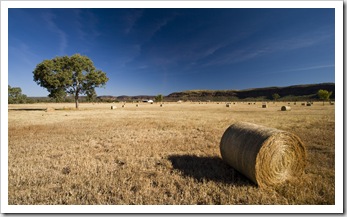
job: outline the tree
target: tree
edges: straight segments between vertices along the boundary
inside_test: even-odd
[[[324,106],[324,102],[328,100],[329,100],[329,99],[332,94],[332,90],[330,93],[329,91],[320,89],[317,93],[318,97],[322,100],[323,100],[323,104]]]
[[[163,100],[163,95],[159,94],[155,97],[155,101],[158,102],[162,102]]]
[[[95,91],[95,89],[89,89],[91,90],[86,90],[86,94],[87,96],[86,98],[88,102],[94,102],[96,99],[97,95]]]
[[[11,87],[9,84],[8,86],[8,103],[10,104],[25,103],[27,99],[27,96],[24,94],[22,94],[22,91],[20,87]]]
[[[280,96],[278,93],[274,93],[272,96],[272,98],[276,101],[278,101],[276,100],[280,98]]]
[[[96,69],[93,63],[87,56],[83,56],[79,54],[75,54],[70,57],[66,56],[56,57],[50,60],[45,60],[37,65],[33,72],[34,76],[34,81],[39,85],[45,88],[50,92],[49,97],[59,98],[63,97],[63,91],[65,94],[72,94],[74,97],[77,110],[79,106],[79,95],[87,93],[95,92],[95,88],[104,86],[109,79],[106,77],[106,73],[100,70]]]
[[[60,89],[53,89],[48,96],[51,98],[55,99],[57,101],[55,102],[60,102],[65,101],[65,99],[67,95],[67,94],[63,88],[58,88]]]

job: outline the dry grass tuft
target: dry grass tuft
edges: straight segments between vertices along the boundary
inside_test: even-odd
[[[54,112],[56,110],[54,108],[50,107],[48,107],[48,109],[47,107],[45,111],[48,112]]]

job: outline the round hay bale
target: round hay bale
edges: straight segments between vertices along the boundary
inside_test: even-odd
[[[290,111],[291,109],[291,107],[287,106],[282,106],[281,109],[281,111]]]
[[[115,106],[111,106],[111,110],[116,109],[114,108],[118,108]]]
[[[123,104],[122,106],[124,109],[125,105],[125,104]]]
[[[311,103],[307,102],[309,103],[306,103],[306,106],[311,106]]]
[[[163,107],[163,104],[160,104],[160,107]],[[200,103],[199,102],[199,104],[200,104]]]
[[[46,108],[45,112],[54,112],[55,110],[55,109],[51,107],[47,107],[49,108]]]
[[[301,103],[302,106],[305,106],[307,104],[305,103]]]
[[[334,102],[330,102],[330,105],[334,105]]]
[[[136,107],[139,107],[139,104],[136,104]]]
[[[230,104],[226,104],[226,107],[230,107]]]
[[[262,107],[263,108],[267,108],[268,107],[267,104],[263,104]]]
[[[237,122],[229,127],[224,133],[221,139],[220,148],[222,159],[229,165],[247,177],[259,186],[261,187],[270,186],[275,186],[283,183],[287,180],[298,177],[303,173],[306,163],[306,152],[305,147],[299,137],[291,133],[276,129],[244,122]]]

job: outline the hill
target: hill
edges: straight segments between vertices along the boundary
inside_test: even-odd
[[[311,100],[318,99],[316,94],[318,90],[322,89],[334,92],[330,98],[335,99],[335,83],[322,83],[318,84],[297,85],[282,87],[271,87],[257,88],[241,90],[191,90],[179,92],[172,93],[165,97],[165,100],[173,101],[180,100],[190,100],[197,101],[195,100],[204,101],[209,100],[213,101],[246,100],[258,101],[267,100],[272,100],[272,95],[276,93],[280,95],[280,100]]]
[[[279,100],[288,101],[311,100],[316,100],[318,99],[316,94],[318,90],[322,89],[334,92],[330,98],[331,99],[335,99],[335,83],[322,83],[318,84],[297,85],[282,87],[272,87],[256,88],[241,90],[190,90],[172,93],[164,97],[164,101],[176,101],[180,100],[187,101],[254,101],[263,101],[272,100],[272,96],[275,92],[281,96]],[[97,101],[105,102],[124,101],[133,101],[154,100],[156,96],[149,95],[127,96],[124,95],[120,96],[103,95],[105,96],[98,96]],[[27,97],[33,102],[54,102],[55,100],[45,97]],[[80,102],[86,102],[86,97],[84,96],[80,96]],[[68,102],[73,102],[73,97],[67,97],[65,101]]]

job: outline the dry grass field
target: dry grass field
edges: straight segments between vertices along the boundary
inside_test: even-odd
[[[196,104],[190,103],[166,103],[161,108],[159,104],[137,104],[128,103],[124,108],[119,104],[80,104],[80,110],[73,110],[74,104],[49,104],[9,105],[8,120],[9,129],[8,154],[8,197],[9,205],[18,204],[45,204],[106,205],[111,204],[124,205],[137,204],[173,205],[190,204],[253,204],[335,204],[335,106],[316,102],[312,106],[292,105],[292,111],[281,111],[281,107],[287,103],[271,103],[264,109],[260,103],[249,105],[245,103],[232,104],[228,107],[221,103]],[[219,146],[222,135],[229,126],[236,121],[244,121],[288,131],[299,136],[306,146],[307,152],[307,164],[303,176],[277,187],[260,188],[222,161]],[[48,107],[55,108],[55,111],[43,111]],[[116,105],[117,109],[111,110],[111,105]]]

